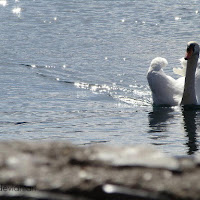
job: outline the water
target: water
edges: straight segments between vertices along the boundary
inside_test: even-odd
[[[166,57],[170,65],[165,70],[167,74],[176,77],[172,72],[172,68],[179,66],[179,58],[184,56],[187,42],[191,40],[199,41],[199,35],[200,2],[194,0],[188,1],[184,0],[154,1],[119,1],[71,0],[67,1],[59,0],[55,1],[47,0],[43,1],[35,0],[25,1],[15,0],[0,0],[0,45],[1,49],[0,58],[0,139],[55,140],[63,140],[82,145],[87,145],[96,143],[132,145],[137,144],[153,144],[159,149],[172,155],[185,155],[199,152],[200,110],[184,110],[179,107],[169,108],[153,108],[150,91],[146,79],[147,70],[152,59],[157,56]]]

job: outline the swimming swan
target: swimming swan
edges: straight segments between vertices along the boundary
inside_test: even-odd
[[[167,66],[168,62],[165,58],[158,57],[152,60],[147,74],[147,79],[152,93],[153,103],[156,105],[167,105],[171,106],[184,105],[195,105],[200,104],[200,69],[198,61],[199,55],[199,45],[193,41],[188,43],[185,58],[183,58],[187,61],[181,60],[182,68],[173,68],[174,73],[181,75],[182,77],[175,79],[170,76],[166,75],[163,68]]]

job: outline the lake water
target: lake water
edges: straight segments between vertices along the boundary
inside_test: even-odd
[[[121,145],[152,144],[162,151],[172,155],[188,155],[199,151],[200,110],[189,110],[183,111],[180,107],[166,108],[153,108],[152,104],[151,95],[146,78],[146,74],[150,63],[153,58],[159,56],[165,57],[170,62],[165,70],[167,74],[176,77],[172,72],[172,68],[179,66],[179,59],[184,56],[187,42],[193,40],[200,41],[200,1],[194,0],[188,1],[184,0],[152,1],[146,0],[136,1],[71,0],[67,1],[59,0],[54,1],[50,0],[41,1],[37,0],[22,1],[18,0],[0,0],[0,86],[0,140],[6,140],[26,139],[31,140],[64,140],[81,145],[100,143]]]

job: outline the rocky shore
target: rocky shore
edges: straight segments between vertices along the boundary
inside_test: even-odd
[[[91,199],[98,200],[102,199],[115,200],[137,199],[159,200],[188,199],[200,199],[200,156],[186,157],[171,157],[158,151],[151,146],[109,146],[99,145],[82,147],[63,142],[32,142],[6,141],[0,143],[0,199],[9,199],[60,200],[64,199],[75,200],[82,200]]]

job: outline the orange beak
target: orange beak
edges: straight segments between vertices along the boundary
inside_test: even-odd
[[[185,60],[189,60],[191,57],[193,53],[193,50],[191,48],[187,50],[186,53],[186,54],[184,58]]]

